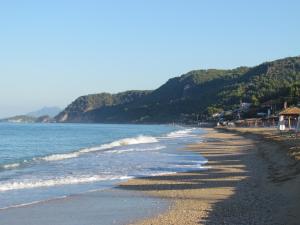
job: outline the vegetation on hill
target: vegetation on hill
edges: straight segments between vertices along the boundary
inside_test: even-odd
[[[97,94],[93,94],[79,97],[73,102],[63,111],[55,117],[58,122],[93,122],[94,118],[87,114],[87,113],[96,109],[109,108],[114,106],[127,104],[136,101],[141,98],[150,93],[150,91],[128,91],[115,94],[103,93]]]
[[[173,78],[154,91],[130,91],[112,95],[107,93],[83,96],[77,99],[55,118],[60,122],[95,122],[124,123],[161,123],[177,121],[183,122],[205,118],[210,114],[220,111],[234,109],[242,102],[248,102],[258,107],[261,103],[271,100],[278,101],[281,105],[281,99],[288,99],[290,103],[297,104],[297,98],[300,97],[300,57],[291,57],[271,62],[267,62],[255,67],[250,68],[246,67],[241,67],[231,70],[218,70],[214,69],[206,70],[195,70],[181,76]]]

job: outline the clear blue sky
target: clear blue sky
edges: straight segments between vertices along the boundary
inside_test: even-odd
[[[38,0],[0,1],[0,117],[25,113],[46,106],[65,106],[80,95],[102,92],[116,92],[132,89],[154,89],[171,77],[177,76],[190,70],[204,68],[231,68],[243,65],[250,66],[266,61],[300,54],[299,44],[300,36],[300,1],[296,0],[170,0],[62,0],[42,1]]]

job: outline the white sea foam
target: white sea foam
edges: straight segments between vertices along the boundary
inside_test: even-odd
[[[93,148],[89,148],[80,150],[81,153],[86,153],[96,151],[109,149],[122,146],[131,145],[141,144],[150,143],[155,143],[159,141],[154,137],[141,135],[133,138],[126,138],[115,141],[108,144],[104,144],[98,147]]]
[[[151,136],[147,136],[141,135],[136,137],[130,138],[126,138],[114,141],[110,143],[88,148],[85,148],[75,152],[65,153],[59,153],[46,156],[33,158],[33,161],[57,161],[69,159],[78,157],[83,154],[93,152],[107,150],[123,146],[132,145],[152,143],[156,143],[160,141],[156,138]],[[170,133],[164,138],[175,138],[187,136],[192,132],[193,128],[189,129],[188,129],[176,131]],[[136,149],[120,150],[116,149],[108,152],[112,153],[123,153],[133,151],[140,151],[157,150],[165,148],[166,147],[154,147],[156,148],[146,149]],[[10,164],[7,164],[2,166],[3,169],[12,169],[16,168],[20,166],[20,163],[14,163]],[[27,163],[26,159],[23,163]]]
[[[192,160],[186,161],[187,164],[174,165],[175,168],[188,169],[200,169],[202,170],[210,168],[210,167],[204,165],[207,164],[208,160],[206,159],[203,160]]]
[[[114,150],[110,150],[105,153],[115,153],[119,154],[131,152],[136,152],[151,151],[155,151],[160,150],[166,148],[166,146],[153,146],[155,147],[145,148],[134,148],[126,149]]]
[[[67,159],[78,157],[80,154],[77,152],[72,152],[74,153],[57,154],[50,155],[45,157],[39,158],[46,161],[55,161]]]
[[[196,128],[190,128],[188,129],[181,130],[177,131],[174,131],[166,135],[167,138],[182,138],[180,137],[195,136],[193,135],[192,135],[192,131]]]
[[[20,163],[13,163],[9,164],[6,164],[1,167],[4,169],[12,169],[16,168],[20,166]]]
[[[176,165],[173,167],[182,168],[183,170],[183,168],[198,169],[200,168],[201,170],[203,168],[203,164],[199,164],[201,163],[197,164],[190,164],[180,165]]]
[[[0,192],[2,192],[14,190],[27,189],[36,188],[47,187],[63,185],[76,184],[86,183],[90,183],[99,181],[116,180],[124,180],[132,178],[133,177],[127,176],[108,176],[95,175],[91,176],[77,176],[79,177],[73,176],[65,177],[52,179],[42,180],[43,179],[37,180],[27,180],[11,182],[4,183],[0,183]]]
[[[68,159],[75,158],[83,154],[97,151],[101,151],[114,148],[117,147],[129,145],[143,144],[148,143],[155,143],[159,141],[155,138],[150,136],[145,136],[141,135],[133,138],[128,138],[122,139],[106,144],[101,145],[99,146],[87,148],[82,149],[76,152],[57,154],[55,154],[43,157],[37,158],[35,158],[35,160],[54,161],[56,161]]]
[[[151,176],[159,176],[168,175],[177,174],[177,172],[156,172],[158,173],[153,173],[149,175]]]
[[[42,157],[33,158],[33,161],[37,161],[41,160],[46,161],[57,161],[69,159],[78,157],[83,154],[97,151],[101,151],[119,147],[123,146],[132,145],[152,143],[156,143],[160,141],[156,138],[151,136],[147,136],[141,135],[136,137],[130,138],[126,138],[111,142],[112,143],[105,144],[98,146],[87,148],[85,148],[75,152],[54,154]],[[168,134],[167,134],[165,138],[169,139],[170,138],[179,138],[181,137],[194,136],[190,133],[195,129],[193,128],[188,128],[190,129],[186,129],[172,132]],[[156,148],[146,149],[138,149],[116,150],[108,151],[111,153],[122,153],[134,151],[139,151],[158,150],[166,147],[154,147]],[[2,166],[3,169],[12,169],[16,168],[20,166],[20,163],[14,163],[10,164],[7,164]],[[24,161],[25,164],[28,161]]]

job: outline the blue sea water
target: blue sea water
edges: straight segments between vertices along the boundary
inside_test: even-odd
[[[122,125],[100,124],[28,124],[0,123],[0,208],[4,208],[71,195],[89,191],[109,188],[123,180],[135,177],[152,176],[190,170],[199,170],[206,161],[203,157],[192,152],[182,150],[186,144],[202,140],[199,134],[203,133],[202,129],[163,125]]]

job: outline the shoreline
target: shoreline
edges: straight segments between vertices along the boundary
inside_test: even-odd
[[[96,223],[105,224],[109,224],[102,221],[104,216],[105,217],[109,215],[104,215],[107,208],[106,206],[111,203],[103,203],[101,199],[104,196],[105,201],[109,202],[106,196],[110,196],[111,201],[116,203],[116,207],[110,207],[110,218],[106,218],[107,222],[109,220],[115,224],[123,224],[150,217],[168,209],[170,205],[170,201],[153,196],[149,196],[139,192],[132,192],[115,188],[122,180],[118,181],[111,187],[93,191],[81,192],[81,193],[64,196],[60,196],[53,198],[23,203],[17,205],[13,205],[0,209],[0,219],[3,223],[17,225],[25,223],[29,225],[34,224],[56,224],[73,225],[78,223],[71,218],[73,217],[77,218],[79,213],[81,220],[84,218],[88,221],[83,223],[92,225]],[[25,214],[32,215],[33,218],[29,217],[24,221],[21,221]],[[92,214],[94,221],[91,221],[87,216]],[[88,207],[82,208],[83,205],[94,205],[90,208]],[[66,214],[58,211],[59,208],[62,211],[67,210]],[[99,201],[97,202],[88,196],[92,196]],[[123,218],[116,223],[116,218]],[[103,212],[99,211],[101,205],[103,208]],[[125,206],[122,206],[122,201],[126,202]],[[166,173],[163,175],[169,175],[172,173]],[[126,215],[121,211],[127,211]],[[94,212],[97,207],[98,213]],[[129,211],[126,209],[128,208],[132,209]],[[185,147],[183,143],[181,147]],[[54,219],[51,215],[54,215]]]
[[[188,150],[191,150],[200,154],[209,160],[206,166],[212,167],[205,171],[194,171],[154,177],[132,179],[120,184],[117,188],[128,190],[141,192],[148,195],[170,200],[172,204],[170,209],[149,219],[137,221],[135,224],[141,225],[170,224],[251,224],[294,225],[298,224],[300,217],[298,213],[300,209],[300,196],[299,192],[300,182],[299,176],[295,176],[294,179],[287,178],[278,181],[274,180],[274,161],[263,152],[271,151],[274,157],[285,165],[288,161],[279,149],[274,151],[275,148],[280,148],[277,143],[269,139],[269,142],[253,134],[249,136],[238,131],[228,130],[204,129],[209,132],[204,137],[205,142],[187,146]]]
[[[17,207],[12,207],[0,210],[0,216],[1,224],[19,225],[23,224],[30,225],[41,225],[39,224],[50,225],[56,224],[63,225],[93,225],[95,224],[108,225],[112,224],[117,225],[132,223],[143,218],[150,218],[160,212],[165,211],[169,208],[169,201],[155,197],[148,196],[137,192],[132,192],[110,188],[110,189],[91,191],[62,198],[56,198]]]
[[[53,199],[28,205],[0,210],[1,221],[15,225],[23,224],[22,218],[27,214],[33,214],[34,219],[25,223],[30,225],[59,223],[64,225],[85,224],[92,224],[96,223],[105,224],[165,225],[186,224],[184,225],[201,224],[211,225],[222,224],[245,224],[296,225],[300,219],[298,213],[300,209],[300,195],[299,191],[300,185],[300,166],[291,160],[283,149],[288,143],[283,142],[282,138],[275,135],[273,129],[216,129],[205,128],[206,133],[201,135],[203,139],[200,143],[196,143],[186,146],[186,150],[195,152],[206,158],[208,162],[204,164],[205,170],[198,170],[147,177],[133,178],[119,183],[109,189],[92,191],[57,199]],[[111,198],[120,205],[118,212],[127,209],[127,214],[109,222],[102,223],[101,212],[101,205],[111,203]],[[118,215],[114,213],[116,208],[110,208],[109,217],[113,218]],[[89,220],[90,215],[94,215],[94,221]],[[47,219],[49,215],[57,218]],[[292,165],[296,168],[291,171]],[[103,197],[107,203],[102,202]]]

